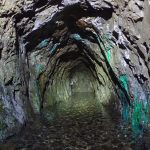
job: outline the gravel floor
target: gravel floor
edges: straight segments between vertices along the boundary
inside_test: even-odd
[[[50,123],[44,121],[40,121],[40,122],[36,120],[31,122],[28,126],[26,126],[20,134],[9,139],[0,145],[0,150],[123,150],[142,149],[141,143],[135,147],[134,141],[130,133],[130,129],[122,130],[120,128],[118,119],[108,119],[103,117],[101,113],[92,114],[73,116],[75,117],[67,116],[61,117],[54,121]]]

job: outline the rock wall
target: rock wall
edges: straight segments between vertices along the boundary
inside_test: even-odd
[[[142,129],[148,126],[149,120],[150,86],[150,21],[149,16],[150,2],[147,0],[40,0],[0,0],[0,90],[0,138],[3,139],[19,131],[24,124],[36,114],[41,114],[50,121],[57,113],[73,113],[78,109],[86,111],[88,108],[102,110],[106,115],[110,115],[107,110],[110,105],[116,112],[120,112],[123,120],[131,126],[134,134],[139,135],[142,131]]]

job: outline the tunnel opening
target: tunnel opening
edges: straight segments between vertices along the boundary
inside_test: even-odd
[[[73,19],[72,26],[64,23],[63,27],[55,31],[51,38],[43,39],[35,48],[35,50],[30,52],[31,61],[34,61],[34,65],[35,69],[38,74],[35,80],[37,81],[36,86],[37,91],[38,107],[40,106],[40,112],[46,119],[51,120],[58,117],[59,115],[85,113],[95,111],[104,113],[104,115],[110,118],[112,114],[104,109],[111,109],[106,106],[113,104],[111,106],[119,105],[117,96],[115,93],[114,86],[109,75],[109,71],[107,69],[107,65],[105,65],[104,59],[99,46],[90,31],[84,30],[92,26],[87,26],[79,31],[79,26],[77,26],[76,18],[72,16],[70,17]],[[31,94],[31,101],[34,109],[35,98],[35,94]],[[118,113],[118,109],[114,106],[113,111]],[[76,28],[78,30],[73,30]],[[67,25],[67,27],[64,26]]]
[[[75,53],[75,51],[71,52],[67,52],[60,57],[59,58],[59,62],[57,65],[57,69],[56,67],[54,72],[55,72],[50,78],[49,83],[45,92],[43,104],[43,111],[47,111],[50,116],[49,119],[53,118],[54,116],[56,117],[68,114],[73,115],[84,114],[89,113],[93,111],[99,111],[100,109],[100,103],[98,99],[97,90],[100,84],[95,77],[96,73],[96,70],[94,70],[93,65],[78,49]]]

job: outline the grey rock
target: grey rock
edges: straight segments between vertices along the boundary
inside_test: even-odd
[[[144,122],[143,117],[147,119],[148,105],[150,98],[149,90],[150,86],[150,37],[150,2],[145,0],[126,0],[122,1],[106,0],[62,0],[58,1],[18,0],[1,0],[0,3],[0,92],[0,104],[2,103],[2,111],[0,114],[0,120],[8,127],[2,130],[1,140],[14,133],[13,129],[17,128],[20,129],[27,120],[33,119],[34,115],[42,113],[44,117],[50,120],[58,115],[68,114],[82,113],[89,110],[92,111],[98,107],[106,116],[110,117],[111,115],[107,109],[108,106],[116,104],[113,109],[118,108],[117,112],[121,112],[124,108],[118,109],[127,104],[130,108],[128,119],[132,120],[133,113],[136,108],[136,101],[142,108],[140,109],[143,116],[140,118],[143,126],[149,122]],[[94,99],[91,103],[90,99]]]

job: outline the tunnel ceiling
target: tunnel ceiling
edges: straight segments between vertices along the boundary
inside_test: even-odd
[[[2,139],[14,133],[13,129],[21,127],[28,119],[33,118],[36,114],[40,114],[50,121],[57,114],[83,112],[90,110],[102,111],[107,117],[112,115],[109,110],[113,109],[113,115],[120,114],[122,120],[129,123],[132,128],[132,131],[136,134],[140,133],[139,124],[144,128],[149,123],[150,77],[150,32],[149,27],[150,23],[149,16],[149,9],[150,5],[148,0],[128,0],[124,1],[102,0],[38,0],[34,1],[30,0],[10,1],[3,0],[1,3],[0,18],[0,48],[1,52],[0,67],[0,97],[1,95],[0,108],[1,113],[0,118],[0,129],[2,132]]]

